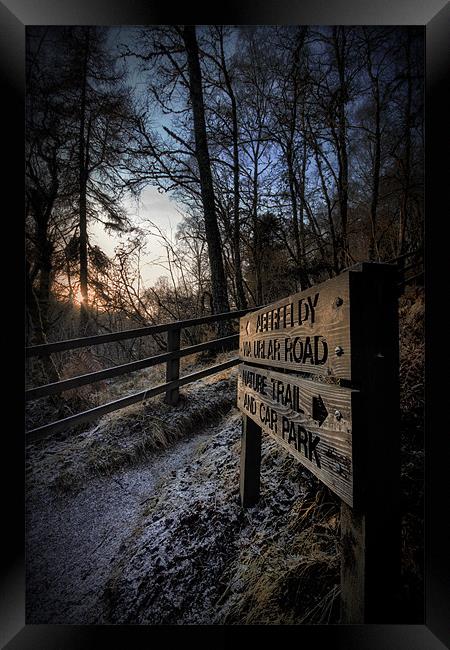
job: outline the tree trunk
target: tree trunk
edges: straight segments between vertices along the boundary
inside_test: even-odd
[[[318,150],[319,146],[317,142],[314,143],[314,155],[321,182],[322,189],[327,208],[327,213],[331,243],[332,253],[332,261],[333,271],[336,276],[339,272],[339,264],[338,257],[337,240],[333,218],[331,201],[329,195],[326,182],[323,171]]]
[[[338,159],[339,163],[338,184],[338,193],[340,209],[341,230],[340,235],[340,265],[342,269],[348,265],[348,237],[347,233],[348,213],[348,160],[346,136],[346,121],[345,106],[347,99],[347,92],[345,76],[346,27],[335,27],[333,31],[335,54],[339,79],[338,100]]]
[[[196,155],[199,170],[202,202],[204,211],[205,227],[211,274],[211,282],[214,312],[218,313],[230,311],[226,279],[224,271],[221,244],[221,239],[217,221],[214,192],[210,159],[207,140],[201,73],[195,26],[188,26],[183,29],[183,37],[186,50],[189,74],[189,86],[193,115]],[[220,335],[224,335],[230,331],[229,323],[219,323],[218,331]]]
[[[407,71],[407,94],[405,112],[405,130],[404,135],[405,149],[403,165],[403,173],[402,192],[400,206],[400,218],[398,238],[398,256],[403,255],[406,250],[406,229],[408,218],[408,209],[410,185],[411,167],[411,115],[412,93],[411,62],[411,34],[408,32],[406,47]]]
[[[372,69],[372,45],[368,36],[366,45],[367,49],[367,69],[372,85],[372,94],[374,103],[375,115],[375,124],[374,143],[372,173],[372,186],[370,212],[370,225],[371,227],[369,249],[369,260],[379,260],[379,254],[377,240],[377,213],[379,194],[380,172],[381,150],[381,132],[380,123],[381,109],[379,79],[379,74],[375,74]]]
[[[79,147],[79,249],[80,275],[80,335],[87,334],[88,323],[89,319],[88,304],[88,246],[87,223],[87,185],[88,175],[86,163],[85,131],[86,117],[86,97],[87,75],[87,68],[89,53],[89,28],[86,29],[86,36],[84,58],[81,85],[80,112]]]
[[[379,85],[378,78],[374,78],[375,90],[375,132],[374,155],[372,182],[372,191],[370,211],[371,221],[371,233],[369,251],[369,260],[377,259],[379,262],[379,255],[377,241],[377,213],[379,193],[380,169],[381,145],[380,116],[380,108]]]
[[[306,271],[304,267],[305,263],[304,248],[304,232],[303,213],[299,220],[299,214],[296,188],[298,184],[296,182],[293,161],[292,148],[289,144],[286,159],[287,157],[288,176],[289,188],[291,203],[294,237],[296,258],[295,261],[300,282],[300,291],[309,287],[309,280]]]
[[[306,211],[306,179],[307,157],[307,147],[305,131],[304,106],[303,108],[302,115],[302,133],[303,139],[302,154],[301,177],[301,190],[300,197],[301,201],[300,206],[300,227],[301,249],[302,258],[306,261],[306,250],[305,227],[304,215]]]
[[[49,311],[50,297],[51,281],[52,261],[53,245],[47,238],[40,249],[41,261],[40,266],[39,287],[39,291],[38,291],[41,315],[42,325],[45,333],[48,334],[49,322],[48,317]]]
[[[242,264],[240,250],[240,197],[239,172],[238,130],[236,108],[236,103],[233,95],[232,102],[233,145],[233,175],[234,197],[234,214],[233,245],[235,268],[235,275],[237,298],[237,303],[238,309],[247,309],[247,301],[243,285],[242,268]]]
[[[41,195],[39,198],[35,195],[32,200],[34,219],[36,226],[36,243],[38,254],[38,261],[39,283],[36,297],[39,302],[39,306],[40,322],[44,333],[48,334],[48,315],[50,298],[51,280],[51,273],[53,266],[52,258],[53,252],[53,245],[49,238],[49,222],[55,200],[57,184],[55,182],[53,193],[44,202]]]
[[[254,170],[252,182],[253,187],[252,208],[253,242],[253,254],[255,274],[255,289],[256,305],[259,306],[264,303],[264,299],[262,275],[262,256],[261,233],[260,225],[258,219],[258,179],[259,171],[258,167],[259,145],[260,132],[259,131],[254,160]]]
[[[231,106],[233,147],[233,189],[234,199],[233,212],[234,216],[233,229],[233,254],[235,269],[236,296],[238,309],[247,309],[247,301],[243,284],[241,255],[240,252],[240,193],[239,172],[240,168],[239,157],[239,149],[238,142],[239,136],[236,99],[227,68],[226,63],[223,45],[223,36],[221,31],[221,62],[228,94],[230,98]]]
[[[30,338],[32,339],[31,344],[41,345],[47,343],[46,333],[43,326],[41,310],[33,286],[30,274],[30,266],[28,260],[26,262],[26,302],[27,310],[29,314],[32,326],[32,330]],[[56,382],[60,379],[51,355],[42,355],[38,362],[41,367],[43,374],[47,382]]]

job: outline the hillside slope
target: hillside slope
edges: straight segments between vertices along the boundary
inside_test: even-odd
[[[99,434],[98,426],[85,433],[78,442],[63,440],[35,448],[30,454],[29,490],[27,504],[27,618],[30,623],[216,623],[267,618],[268,601],[274,600],[273,615],[279,619],[279,606],[288,598],[293,569],[299,572],[316,564],[327,566],[327,576],[332,577],[330,600],[335,600],[338,576],[336,499],[315,509],[314,517],[327,541],[319,543],[323,550],[302,546],[297,529],[304,507],[320,499],[317,482],[273,441],[264,438],[262,472],[262,497],[259,506],[245,511],[239,505],[240,414],[232,404],[236,388],[236,369],[226,378],[190,386],[177,413],[186,423],[200,408],[223,410],[228,400],[229,411],[213,424],[198,428],[166,449],[148,454],[103,476],[89,472],[92,442]],[[297,594],[291,614],[296,617],[304,604]],[[167,408],[161,403],[153,407],[153,421],[159,406],[161,420]],[[202,395],[202,405],[195,401],[194,396]],[[308,608],[317,603],[308,596]]]
[[[243,511],[239,502],[240,415],[236,408],[236,368],[185,387],[178,408],[167,407],[160,398],[110,415],[86,431],[70,437],[32,445],[27,452],[27,623],[249,624],[337,623],[339,619],[339,500],[277,444],[264,435],[261,474],[261,499],[256,507]],[[402,298],[400,341],[402,474],[402,607],[398,622],[423,623],[423,297]]]

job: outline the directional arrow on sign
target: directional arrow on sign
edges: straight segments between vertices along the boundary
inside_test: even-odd
[[[320,427],[329,414],[321,396],[319,395],[316,397],[315,395],[312,399],[312,418],[319,423]]]

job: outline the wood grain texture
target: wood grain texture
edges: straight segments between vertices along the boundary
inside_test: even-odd
[[[358,397],[358,392],[335,385],[309,380],[296,375],[282,373],[263,368],[242,364],[239,369],[238,384],[238,406],[245,415],[251,418],[344,501],[349,505],[353,505],[352,424],[352,402]],[[317,412],[314,406],[321,397],[322,403],[321,409]]]
[[[249,417],[244,415],[242,423],[241,449],[240,464],[240,498],[242,507],[246,508],[251,507],[258,502],[260,494],[260,477],[261,455],[261,447],[262,429]]]
[[[400,592],[401,560],[399,391],[399,343],[397,285],[398,279],[395,267],[387,264],[363,263],[350,274],[352,351],[352,382],[359,388],[359,399],[353,410],[353,419],[358,421],[357,434],[353,438],[353,451],[355,495],[352,511],[342,506],[341,513],[342,558],[341,579],[341,623],[349,624],[372,623],[393,623],[397,621]]]
[[[314,374],[351,380],[351,370],[349,271],[339,276],[309,289],[286,298],[245,316],[240,319],[240,343],[239,354],[242,361]],[[341,348],[341,355],[334,352],[337,347]]]

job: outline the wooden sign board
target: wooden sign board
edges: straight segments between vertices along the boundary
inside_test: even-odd
[[[262,431],[266,432],[341,498],[341,623],[367,623],[392,622],[400,583],[400,534],[399,485],[400,468],[398,352],[398,276],[394,265],[363,262],[335,278],[245,316],[240,320],[240,368],[238,382],[238,405],[243,414],[240,469],[240,497],[243,508],[254,506],[259,501]],[[380,467],[380,449],[386,439],[390,442]]]
[[[240,318],[240,341],[239,356],[242,361],[272,367],[276,367],[323,376],[331,376],[351,380],[350,311],[349,271],[337,277]]]
[[[332,384],[328,384],[303,378],[299,376],[242,364],[239,369],[238,384],[238,406],[243,413],[249,417],[293,455],[316,476],[349,505],[353,506],[352,427],[352,403],[358,392]]]

